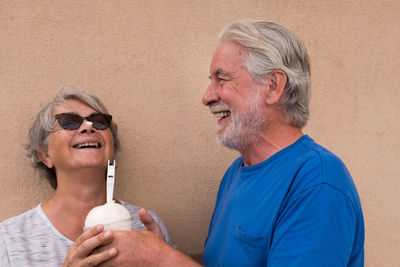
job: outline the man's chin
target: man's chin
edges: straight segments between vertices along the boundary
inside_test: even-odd
[[[227,135],[226,134],[226,130],[228,130],[224,127],[220,125],[217,125],[216,139],[218,143],[218,144],[223,145],[224,145],[224,140],[228,139]]]
[[[224,143],[225,139],[223,135],[223,130],[218,130],[216,136],[216,140],[219,145],[225,146],[225,141]]]
[[[217,143],[220,145],[231,149],[234,150],[240,151],[240,146],[235,138],[232,138],[232,136],[225,136],[222,134],[217,134],[216,139]]]

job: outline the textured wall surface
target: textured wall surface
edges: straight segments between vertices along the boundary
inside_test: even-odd
[[[34,207],[51,195],[53,191],[30,166],[24,156],[23,146],[26,142],[28,129],[37,111],[54,96],[63,85],[71,85],[99,96],[109,108],[119,126],[122,150],[117,159],[116,194],[118,198],[152,209],[163,218],[175,243],[186,253],[197,253],[202,250],[219,183],[226,169],[238,154],[217,145],[214,136],[216,120],[201,103],[201,98],[208,84],[208,71],[217,33],[226,25],[236,19],[249,17],[274,21],[284,25],[296,33],[308,48],[312,64],[312,90],[311,119],[305,131],[317,141],[339,155],[347,165],[359,190],[364,212],[366,228],[366,266],[394,266],[400,262],[400,123],[400,85],[398,76],[400,72],[400,2],[396,0],[381,1],[361,0],[345,1],[301,0],[297,1],[273,0],[226,1],[197,0],[141,1],[137,0],[85,1],[57,1],[51,0],[21,1],[1,0],[0,5],[0,152],[1,159],[0,221]]]

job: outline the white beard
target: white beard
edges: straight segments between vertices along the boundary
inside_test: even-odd
[[[249,106],[250,106],[249,110],[239,113],[230,115],[231,121],[224,129],[224,125],[217,125],[217,135],[216,139],[219,144],[240,152],[244,151],[249,145],[255,142],[260,133],[264,126],[265,119],[263,117],[262,111],[262,107],[260,101],[260,95],[259,90],[255,89],[255,92],[250,101]]]

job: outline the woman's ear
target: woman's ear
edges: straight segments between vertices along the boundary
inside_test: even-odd
[[[285,72],[279,69],[273,71],[269,73],[266,80],[267,80],[267,87],[266,97],[265,102],[266,100],[267,105],[273,105],[277,103],[283,94],[287,81],[287,76]]]
[[[50,169],[54,167],[53,163],[50,157],[47,153],[47,148],[43,148],[43,149],[36,151],[37,158],[38,157],[41,161],[44,165],[45,165]]]

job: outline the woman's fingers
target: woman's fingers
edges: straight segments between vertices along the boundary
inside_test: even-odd
[[[81,235],[77,238],[75,242],[76,246],[79,246],[88,239],[97,235],[103,231],[104,230],[104,226],[100,224],[99,224],[92,227],[86,231]]]
[[[117,255],[117,250],[116,248],[112,248],[105,251],[99,253],[93,254],[86,258],[83,262],[83,263],[82,267],[89,267],[96,266],[104,262]]]
[[[110,231],[106,231],[98,234],[87,239],[82,243],[78,246],[77,252],[77,256],[80,257],[86,257],[90,254],[91,254],[94,249],[98,247],[106,244],[112,241],[112,232]]]
[[[78,237],[75,243],[71,246],[69,250],[63,266],[71,266],[87,267],[96,266],[105,261],[113,257],[117,254],[117,249],[112,247],[99,253],[91,254],[95,249],[111,242],[113,238],[111,231],[104,231],[103,225],[96,225],[88,230]]]

